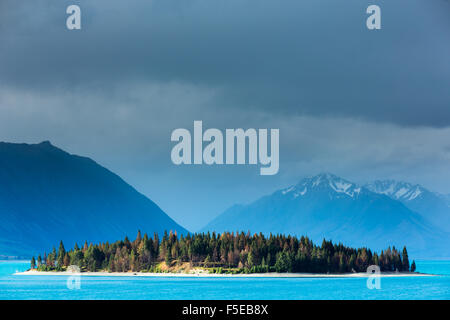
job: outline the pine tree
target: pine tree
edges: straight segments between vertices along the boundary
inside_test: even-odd
[[[413,272],[417,271],[416,270],[416,264],[414,259],[411,265],[410,271]]]
[[[170,250],[166,250],[165,255],[165,262],[167,266],[170,266],[171,264],[171,259],[172,261]]]
[[[53,247],[52,251],[47,257],[47,266],[53,267],[55,266],[56,258],[56,250],[54,246]]]
[[[402,257],[402,271],[409,271],[410,269],[408,255],[407,251],[406,246],[403,248]]]
[[[355,253],[352,253],[350,257],[349,263],[349,267],[351,272],[355,272],[356,271],[355,269],[356,265],[355,267],[356,256]]]
[[[269,267],[271,266],[272,262],[272,260],[270,252],[267,254],[267,257],[266,262]]]
[[[62,241],[61,239],[58,251],[57,262],[58,267],[60,267],[64,265],[64,259],[66,252]]]
[[[339,272],[341,272],[342,273],[346,271],[346,267],[344,261],[343,255],[341,255],[339,259]]]
[[[129,258],[130,260],[130,265],[132,269],[132,271],[138,271],[136,267],[136,259],[137,261],[136,256],[134,251],[132,248],[131,253]]]
[[[275,268],[277,272],[281,273],[282,272],[286,272],[291,271],[291,266],[290,262],[289,257],[286,251],[283,251],[278,254],[277,259],[275,264]]]
[[[63,261],[63,265],[67,267],[70,265],[70,260],[69,255],[66,251]]]
[[[141,232],[139,229],[138,232],[137,236],[135,240],[135,245],[136,247],[139,246],[140,243],[142,239]]]
[[[34,256],[33,256],[30,263],[31,267],[31,269],[35,269],[36,265],[36,262]]]
[[[247,264],[249,268],[253,267],[254,265],[254,257],[251,249],[247,257]]]

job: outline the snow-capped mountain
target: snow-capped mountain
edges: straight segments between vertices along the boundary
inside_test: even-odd
[[[386,195],[393,199],[397,200],[401,202],[410,209],[420,214],[425,218],[445,230],[450,231],[450,207],[447,197],[431,191],[418,184],[414,184],[392,180],[378,180],[364,186],[375,193]]]
[[[324,173],[310,178],[306,178],[301,181],[296,185],[287,188],[280,191],[284,195],[291,196],[294,198],[305,196],[308,192],[313,192],[319,190],[327,192],[331,198],[334,197],[338,198],[341,197],[358,197],[363,189],[354,183],[353,183],[329,173]]]
[[[417,184],[415,185],[410,183],[404,182],[400,182],[393,180],[378,180],[368,184],[364,186],[372,191],[380,194],[384,194],[394,199],[407,202],[412,201],[418,198],[423,198],[426,194],[431,192],[421,186]]]
[[[262,232],[266,234],[275,233],[306,235],[316,241],[320,241],[325,238],[353,246],[367,246],[376,250],[386,249],[389,245],[399,247],[406,245],[409,251],[417,257],[425,257],[450,256],[443,245],[450,243],[448,235],[431,224],[419,214],[408,208],[401,202],[386,195],[373,192],[369,189],[329,173],[325,173],[309,178],[305,178],[295,185],[279,190],[248,205],[236,205],[227,210],[208,224],[202,231],[250,231],[255,233]]]

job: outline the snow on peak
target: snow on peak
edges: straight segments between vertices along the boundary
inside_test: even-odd
[[[282,189],[282,194],[284,195],[293,191],[294,189],[295,191],[295,186],[292,186],[287,188],[283,190]]]
[[[408,200],[412,200],[416,198],[421,194],[422,194],[422,189],[421,191],[420,187],[416,187],[416,188],[410,195],[408,199]]]
[[[331,192],[333,194],[337,194],[346,195],[352,197],[359,195],[361,191],[361,187],[359,187],[355,184],[332,174],[328,173],[323,173],[312,177],[303,179],[296,185],[282,190],[281,193],[284,195],[292,194],[292,198],[297,198],[303,196],[311,191],[318,190],[323,190]]]
[[[361,188],[357,187],[356,184],[352,183],[340,178],[337,179],[329,180],[329,185],[335,192],[339,193],[343,193],[348,195],[353,198],[355,194],[359,194],[361,190]]]
[[[414,185],[410,183],[404,182],[400,182],[393,180],[378,180],[365,186],[372,191],[377,193],[386,195],[392,198],[397,200],[410,201],[415,199],[426,191],[422,186],[418,185]]]

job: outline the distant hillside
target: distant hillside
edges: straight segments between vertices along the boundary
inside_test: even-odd
[[[379,180],[366,185],[367,188],[374,192],[386,195],[393,199],[397,200],[401,202],[410,209],[419,213],[434,224],[447,231],[450,232],[450,209],[449,198],[429,190],[420,185],[390,180]]]
[[[150,234],[154,232],[161,233],[165,230],[176,230],[179,234],[188,232],[168,216],[153,202],[138,192],[115,174],[88,158],[72,155],[46,142],[38,144],[17,144],[0,142],[0,256],[29,256],[50,248],[61,240],[68,246],[73,246],[76,241],[85,240],[95,242],[116,240],[125,236],[134,237],[139,229]]]
[[[446,245],[450,243],[449,235],[432,225],[419,214],[407,208],[404,204],[385,195],[377,193],[331,174],[322,174],[302,180],[298,184],[282,190],[277,191],[248,205],[235,205],[209,223],[202,231],[224,231],[247,230],[254,232],[291,234],[296,235],[307,235],[317,242],[325,238],[352,246],[367,246],[374,250],[380,250],[390,245],[394,245],[400,249],[405,244],[411,253],[418,257],[433,257],[442,256],[449,257],[450,253]]]

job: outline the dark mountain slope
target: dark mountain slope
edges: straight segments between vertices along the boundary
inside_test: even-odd
[[[115,174],[88,158],[72,155],[55,147],[48,142],[37,144],[22,144],[0,143],[0,255],[28,255],[45,250],[57,245],[61,239],[68,245],[72,246],[75,241],[114,241],[125,236],[134,237],[139,229],[149,233],[157,232],[161,233],[165,230],[175,230],[180,233],[188,232],[171,219],[153,202],[138,192]]]

